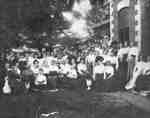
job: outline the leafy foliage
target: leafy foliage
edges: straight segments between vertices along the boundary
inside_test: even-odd
[[[67,25],[64,21],[62,15],[62,11],[67,11],[71,9],[74,2],[74,0],[0,0],[0,35],[1,47],[8,47],[16,45],[16,42],[18,42],[18,38],[17,37],[18,33],[22,32],[30,37],[30,39],[33,37],[38,37],[40,33],[45,32],[47,32],[48,36],[48,38],[47,38],[49,42],[52,42],[57,40],[57,35],[64,30],[67,26]],[[93,7],[95,8],[92,13],[95,17],[94,16],[94,20],[95,19],[99,19],[98,15],[94,14],[99,14],[99,12],[96,12],[97,7]],[[92,5],[96,4],[97,3],[92,0]],[[93,16],[90,16],[92,17],[88,19],[93,19]]]

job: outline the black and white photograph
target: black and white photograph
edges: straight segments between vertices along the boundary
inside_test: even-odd
[[[150,118],[150,0],[0,0],[0,118]]]

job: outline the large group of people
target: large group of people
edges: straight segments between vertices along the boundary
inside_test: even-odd
[[[115,88],[120,85],[120,88],[124,88],[128,90],[134,88],[135,82],[137,78],[133,79],[138,74],[135,74],[135,70],[138,60],[138,48],[131,43],[129,47],[126,43],[115,46],[110,45],[112,44],[105,43],[108,45],[107,47],[100,44],[94,44],[86,46],[82,49],[78,50],[70,50],[66,47],[60,48],[62,47],[54,47],[53,49],[43,48],[39,50],[28,52],[25,51],[21,52],[13,51],[12,49],[6,52],[3,51],[1,54],[1,89],[3,93],[8,94],[13,94],[28,92],[34,90],[53,90],[66,89],[73,90],[71,89],[79,90],[83,89],[88,90],[107,91],[111,91]]]

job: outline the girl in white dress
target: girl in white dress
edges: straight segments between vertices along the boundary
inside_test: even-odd
[[[3,87],[2,90],[4,94],[11,94],[12,91],[10,85],[9,86],[8,76],[5,77],[5,82]]]

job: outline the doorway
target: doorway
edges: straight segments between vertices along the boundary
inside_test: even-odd
[[[125,44],[126,41],[129,45],[130,40],[129,36],[130,32],[129,34],[130,22],[130,16],[129,18],[130,14],[130,11],[129,13],[130,9],[129,7],[124,7],[126,8],[122,8],[118,13],[118,25],[119,29],[118,27],[119,31],[119,39],[120,43]]]

